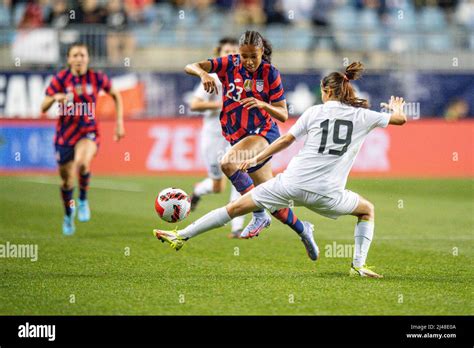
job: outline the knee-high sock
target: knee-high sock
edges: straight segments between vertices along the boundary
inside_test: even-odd
[[[252,179],[249,175],[249,174],[239,170],[229,177],[229,178],[236,190],[242,195],[243,195],[254,188],[254,183]],[[258,214],[263,212],[263,210],[258,210],[253,212],[256,213]]]
[[[272,215],[285,224],[292,228],[297,234],[301,234],[304,230],[304,226],[302,222],[294,215],[293,211],[289,208],[284,208],[279,210],[272,212]]]
[[[243,228],[245,218],[244,216],[239,216],[232,219],[231,224],[231,231],[233,232],[244,229]],[[232,202],[236,200],[241,196],[240,193],[236,190],[234,186],[232,186],[231,189],[230,202]]]
[[[363,266],[366,262],[367,255],[370,247],[374,232],[374,221],[360,221],[356,224],[354,233],[355,245],[355,251],[353,259],[353,263],[355,267],[359,267]]]
[[[212,211],[200,218],[184,229],[179,231],[178,235],[184,238],[188,239],[193,237],[204,232],[223,226],[228,223],[231,219],[225,207],[221,207]]]
[[[87,198],[87,194],[89,185],[90,175],[91,175],[90,172],[88,173],[82,174],[82,172],[79,176],[79,186],[80,190],[79,199],[82,200],[86,200]]]
[[[73,198],[73,193],[74,189],[66,189],[62,187],[61,188],[61,194],[63,202],[65,213],[66,215],[70,216],[72,212],[72,207],[74,203]]]
[[[213,180],[209,178],[207,178],[198,183],[196,185],[194,188],[194,192],[193,192],[196,196],[200,196],[212,193],[213,191]]]

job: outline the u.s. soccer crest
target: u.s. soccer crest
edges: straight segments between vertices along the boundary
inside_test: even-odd
[[[246,79],[244,82],[244,88],[246,92],[250,92],[252,89],[252,80],[250,79]]]
[[[264,88],[264,81],[262,80],[256,80],[256,89],[258,92],[262,92]]]

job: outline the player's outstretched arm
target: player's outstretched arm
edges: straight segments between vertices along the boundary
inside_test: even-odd
[[[211,101],[206,101],[200,98],[194,97],[191,102],[190,105],[190,110],[194,112],[201,112],[209,110],[218,110],[222,109],[222,102],[220,101],[215,101],[217,102]]]
[[[206,92],[211,93],[217,93],[218,91],[215,81],[209,74],[209,72],[211,69],[211,62],[207,61],[200,61],[202,62],[192,63],[185,66],[185,72],[190,75],[196,76],[200,78]]]
[[[406,115],[404,111],[404,107],[405,103],[402,97],[397,97],[391,96],[391,97],[388,104],[386,103],[381,103],[381,106],[388,109],[392,111],[390,118],[389,124],[392,125],[402,125],[406,123],[407,119]]]
[[[57,93],[52,96],[46,96],[43,101],[41,105],[41,112],[45,113],[46,112],[47,112],[54,103],[54,102],[65,103],[66,103],[67,99],[67,98],[66,94],[62,93]]]
[[[114,100],[116,111],[117,118],[116,119],[116,124],[114,136],[114,141],[118,141],[125,136],[125,132],[123,118],[123,104],[121,95],[119,91],[113,88],[109,91],[109,94]]]
[[[276,141],[271,144],[260,153],[256,156],[248,160],[242,162],[239,166],[239,170],[245,171],[249,168],[254,166],[259,163],[265,160],[269,157],[285,149],[291,145],[296,139],[292,134],[288,133],[279,137]]]

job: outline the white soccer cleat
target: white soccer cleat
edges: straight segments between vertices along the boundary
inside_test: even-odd
[[[306,221],[303,221],[304,229],[304,230],[300,235],[301,240],[305,247],[307,254],[310,259],[314,261],[318,260],[319,256],[319,249],[314,239],[313,233],[314,231],[314,225]]]
[[[271,217],[265,212],[260,216],[256,217],[254,213],[252,219],[242,232],[240,235],[241,240],[242,239],[249,239],[258,236],[263,229],[269,227],[271,223]]]

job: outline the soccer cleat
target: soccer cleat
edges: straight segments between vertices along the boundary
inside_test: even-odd
[[[350,276],[356,276],[374,278],[383,278],[383,275],[378,274],[371,270],[372,267],[366,266],[368,265],[364,265],[361,267],[355,267],[352,263],[350,271]]]
[[[318,260],[319,254],[319,249],[314,239],[313,233],[314,231],[314,225],[306,221],[303,221],[304,229],[304,230],[300,235],[301,240],[303,243],[306,249],[307,254],[310,259],[314,261]]]
[[[175,249],[176,251],[180,250],[183,246],[185,241],[186,240],[180,237],[179,237],[177,233],[177,228],[173,231],[167,231],[155,229],[153,231],[154,236],[160,241],[169,243],[171,248]]]
[[[194,211],[197,207],[199,200],[200,202],[201,197],[197,195],[196,195],[193,193],[191,197],[191,211]]]
[[[79,198],[78,203],[79,201],[78,208],[78,220],[81,222],[86,222],[90,220],[91,216],[89,205],[87,200],[80,200]]]
[[[241,238],[242,229],[237,229],[239,230],[233,231],[226,236],[230,239],[237,239]]]
[[[63,223],[62,228],[63,230],[63,234],[67,236],[72,235],[74,234],[75,230],[74,218],[75,216],[75,209],[73,206],[71,209],[71,214],[69,215],[65,215],[63,219]]]
[[[240,238],[245,239],[254,238],[252,237],[257,237],[263,229],[269,227],[271,223],[271,217],[265,212],[260,216],[256,217],[254,213],[252,219],[242,232],[240,235]]]

